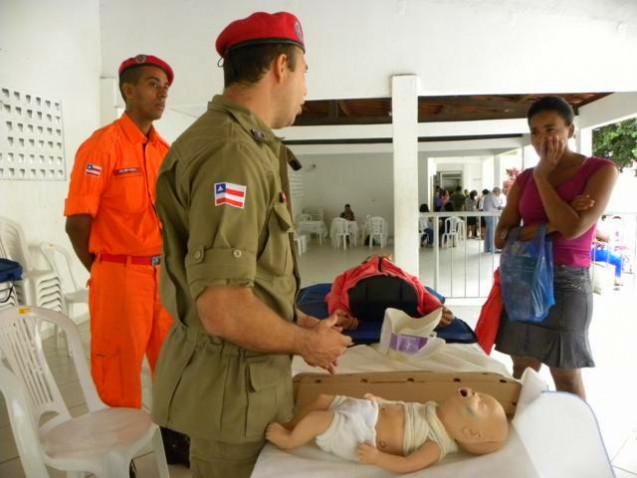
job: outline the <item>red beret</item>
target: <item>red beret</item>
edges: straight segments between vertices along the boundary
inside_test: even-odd
[[[298,19],[292,14],[285,12],[280,12],[272,14],[263,12],[257,12],[244,19],[237,20],[231,23],[221,32],[216,41],[216,49],[221,57],[225,57],[228,51],[237,47],[260,43],[284,43],[295,44],[305,50],[302,27]]]
[[[174,78],[174,74],[172,69],[166,62],[155,56],[140,54],[137,56],[127,59],[121,63],[118,73],[120,77],[123,72],[132,67],[145,66],[154,66],[160,68],[166,73],[169,85],[171,85]]]

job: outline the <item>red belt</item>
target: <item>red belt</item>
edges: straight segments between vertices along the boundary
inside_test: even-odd
[[[156,266],[161,263],[161,256],[140,256],[118,255],[99,253],[98,256],[99,260],[107,262],[121,263],[124,264],[129,263],[139,265],[149,265]]]

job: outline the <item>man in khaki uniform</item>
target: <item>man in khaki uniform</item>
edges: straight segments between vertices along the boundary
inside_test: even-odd
[[[352,341],[340,333],[336,317],[321,321],[295,313],[294,302],[299,283],[291,235],[292,225],[288,199],[287,163],[292,157],[270,130],[291,125],[301,108],[306,92],[304,46],[300,22],[289,13],[258,13],[230,24],[217,39],[217,50],[224,60],[224,94],[214,97],[207,110],[173,145],[161,169],[157,185],[157,207],[163,226],[165,264],[161,299],[176,321],[161,351],[156,373],[153,414],[157,422],[191,436],[191,466],[194,477],[249,477],[264,442],[264,430],[271,421],[288,421],[292,416],[291,355],[299,354],[309,363],[333,372],[337,359]]]

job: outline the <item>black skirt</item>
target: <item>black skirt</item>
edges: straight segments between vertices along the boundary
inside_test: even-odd
[[[550,310],[548,316],[541,324],[509,321],[504,311],[496,341],[496,349],[511,356],[532,357],[551,367],[557,368],[574,369],[595,366],[588,338],[588,331],[592,316],[593,306],[592,287],[588,268],[578,268],[563,266],[555,266],[554,283],[555,304]]]

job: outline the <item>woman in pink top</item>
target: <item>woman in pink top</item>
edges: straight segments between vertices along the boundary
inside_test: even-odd
[[[541,160],[535,168],[526,170],[519,176],[510,191],[507,204],[496,229],[495,246],[503,249],[509,230],[522,225],[521,240],[528,240],[535,236],[539,224],[546,224],[554,246],[554,290],[556,302],[545,321],[540,323],[510,322],[503,313],[495,348],[512,356],[515,377],[519,378],[527,366],[537,370],[544,364],[549,365],[557,390],[570,392],[586,398],[580,368],[594,366],[588,338],[588,329],[592,315],[592,290],[588,271],[590,264],[590,251],[597,221],[605,209],[618,173],[614,163],[600,158],[589,158],[568,149],[567,141],[574,135],[574,113],[570,105],[562,98],[553,96],[539,99],[529,109],[527,117],[531,132],[531,141]]]

